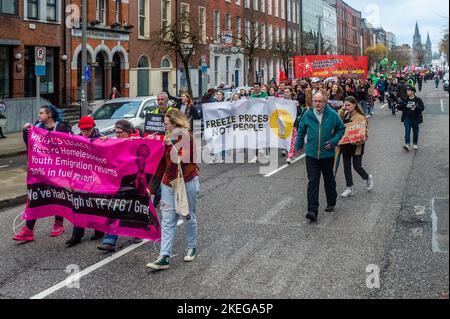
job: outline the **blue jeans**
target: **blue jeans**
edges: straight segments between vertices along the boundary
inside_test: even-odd
[[[177,224],[180,216],[175,212],[174,193],[172,188],[162,184],[161,186],[162,190],[161,199],[162,224],[161,222],[162,230],[161,246],[160,255],[162,256],[171,256],[173,244],[176,236]],[[195,177],[192,181],[186,183],[186,189],[189,207],[190,219],[184,219],[185,239],[187,243],[187,249],[196,248],[197,242],[197,228],[196,211],[200,184],[199,183],[199,177]]]
[[[405,131],[405,144],[409,146],[411,139],[410,137],[411,133],[411,129],[413,132],[413,144],[416,145],[418,144],[419,132],[419,124],[417,119],[410,119],[406,117],[404,121]]]
[[[117,242],[119,236],[115,235],[107,234],[106,235],[102,242],[104,244],[109,244],[115,246]]]
[[[372,114],[372,112],[370,104],[366,101],[360,101],[359,103],[361,107],[364,111],[366,116]]]

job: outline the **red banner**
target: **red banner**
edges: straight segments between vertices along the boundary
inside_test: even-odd
[[[322,56],[317,55],[315,56],[298,56],[294,57],[294,75],[296,78],[315,77],[321,78],[336,77],[367,79],[368,75],[368,56],[362,56],[355,57],[351,56],[334,56],[330,55]]]

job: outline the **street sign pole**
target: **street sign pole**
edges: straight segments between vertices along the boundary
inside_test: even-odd
[[[37,106],[38,110],[41,106],[40,89],[40,77],[46,75],[46,48],[44,47],[36,47],[35,50],[35,65],[36,87],[36,98]]]
[[[83,0],[82,3],[82,68],[84,69],[87,64],[87,5],[86,0]],[[81,116],[85,116],[88,112],[87,97],[87,82],[85,78],[84,74],[82,74],[82,78],[81,99]]]
[[[38,75],[36,75],[36,91],[37,107],[38,111],[41,106],[40,95],[40,76]]]

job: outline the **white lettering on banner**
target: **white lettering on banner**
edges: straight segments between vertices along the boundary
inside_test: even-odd
[[[233,102],[213,103],[202,105],[203,111],[205,127],[204,135],[207,142],[209,150],[216,154],[222,151],[247,148],[248,149],[278,148],[289,150],[294,129],[294,124],[297,114],[296,101],[292,101],[276,98],[270,98],[266,99],[246,99]]]

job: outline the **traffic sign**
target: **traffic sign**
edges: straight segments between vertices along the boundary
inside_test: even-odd
[[[35,75],[38,76],[45,76],[46,74],[46,48],[44,47],[36,47],[35,50]]]
[[[90,67],[89,65],[86,65],[84,69],[84,77],[85,81],[89,82],[91,80],[91,76]]]

